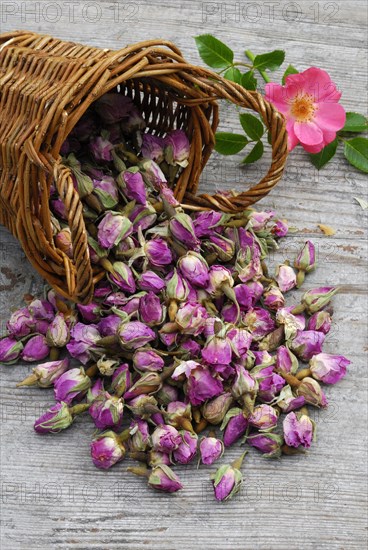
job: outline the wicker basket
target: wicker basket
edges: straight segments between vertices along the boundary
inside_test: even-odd
[[[24,31],[0,34],[0,220],[19,240],[29,260],[40,274],[62,295],[78,302],[87,303],[91,300],[95,283],[101,278],[101,272],[91,266],[81,202],[74,188],[69,169],[62,165],[59,153],[62,143],[89,106],[99,97],[113,89],[130,96],[140,108],[150,131],[162,135],[174,128],[183,128],[191,141],[189,165],[182,171],[175,184],[175,194],[179,202],[231,212],[240,211],[265,196],[276,184],[282,176],[287,154],[287,140],[284,119],[259,93],[247,91],[240,86],[223,79],[211,71],[188,64],[176,46],[164,40],[152,40],[131,45],[119,51],[94,48]],[[196,196],[199,178],[214,146],[214,133],[218,124],[218,107],[215,99],[225,99],[237,105],[257,111],[270,131],[272,143],[272,163],[265,177],[249,190],[232,197],[217,194]],[[55,246],[50,225],[49,190],[53,182],[66,207],[72,237],[74,256],[73,260]]]

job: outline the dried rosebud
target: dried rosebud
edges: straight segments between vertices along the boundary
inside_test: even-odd
[[[282,389],[278,397],[273,403],[279,407],[283,413],[287,413],[304,406],[306,402],[304,397],[300,396],[296,397],[293,393],[290,385],[285,385]]]
[[[17,360],[23,350],[23,346],[22,342],[16,340],[14,337],[10,336],[11,337],[6,337],[0,340],[0,363],[6,363],[11,362]]]
[[[223,262],[227,262],[231,261],[234,256],[235,252],[235,243],[231,240],[221,235],[217,234],[214,234],[209,236],[209,241],[206,243],[209,249],[215,253],[218,259],[219,259]]]
[[[168,384],[163,384],[159,391],[155,394],[160,404],[169,406],[172,403],[177,401],[178,399],[179,393],[177,388]]]
[[[282,437],[276,434],[270,433],[261,433],[256,435],[250,436],[247,439],[248,444],[262,452],[266,458],[279,458],[281,455],[281,448],[283,441]]]
[[[73,258],[73,251],[72,234],[68,226],[57,233],[54,237],[55,245],[70,258]]]
[[[309,448],[313,439],[314,429],[314,425],[311,419],[306,414],[290,412],[283,421],[283,430],[285,442],[288,446],[297,448],[301,445],[305,448]]]
[[[112,431],[106,431],[93,438],[91,445],[91,454],[92,460],[95,466],[102,469],[107,469],[124,459],[126,452],[125,447],[121,440],[120,436]]]
[[[325,335],[321,332],[308,330],[309,331],[298,331],[294,339],[290,343],[291,348],[295,353],[302,361],[307,362],[313,357],[311,356],[318,354],[322,352],[322,346],[325,339]]]
[[[193,222],[194,227],[197,238],[213,235],[215,227],[219,227],[223,219],[224,215],[220,212],[210,210],[208,211],[204,211],[197,214],[194,219]]]
[[[110,387],[110,391],[114,393],[115,395],[119,397],[129,390],[132,384],[132,375],[129,369],[129,366],[126,362],[115,369],[112,376]]]
[[[146,451],[150,444],[150,436],[148,423],[144,420],[137,418],[132,420],[129,429],[131,438],[130,441],[130,450],[132,451],[139,452]]]
[[[270,403],[275,397],[281,389],[285,384],[285,380],[281,376],[274,372],[274,366],[273,365],[263,368],[259,368],[255,369],[254,375],[259,381],[259,388],[258,395],[261,400],[265,402]]]
[[[309,314],[312,314],[319,311],[323,308],[328,305],[333,296],[338,292],[338,288],[332,287],[320,287],[308,291],[303,295],[302,299],[302,303],[306,309]]]
[[[194,361],[182,361],[172,374],[172,378],[175,380],[183,374],[187,377],[187,384],[186,391],[190,401],[194,406],[202,404],[206,400],[215,397],[223,392],[223,386],[220,380],[214,377],[207,368],[202,366]]]
[[[170,219],[169,224],[169,229],[171,234],[175,240],[186,247],[191,250],[198,250],[200,243],[196,236],[192,220],[189,215],[188,215],[183,212],[177,212],[175,216]]]
[[[128,199],[136,201],[137,204],[145,205],[147,202],[147,198],[145,184],[142,175],[139,171],[138,167],[132,167],[125,171],[120,174],[117,180],[120,187]]]
[[[271,285],[265,290],[263,294],[264,300],[264,305],[273,311],[277,311],[279,308],[283,308],[285,304],[285,299],[281,291],[277,286]]]
[[[142,394],[151,394],[157,392],[161,388],[162,382],[161,378],[159,374],[155,372],[147,372],[140,377],[129,389],[128,391],[124,393],[124,399],[129,400]]]
[[[96,381],[88,390],[86,398],[87,402],[91,404],[100,394],[101,393],[105,391],[104,388],[104,382],[102,378],[98,378]]]
[[[124,404],[123,400],[118,397],[113,396],[106,392],[101,392],[92,403],[90,407],[89,412],[97,428],[104,430],[108,428],[119,429],[121,426],[123,420]]]
[[[19,338],[26,336],[30,334],[32,330],[34,322],[32,317],[27,307],[25,307],[15,311],[11,316],[6,325],[8,331],[10,335]]]
[[[254,307],[247,312],[243,317],[242,321],[246,328],[251,333],[254,340],[260,340],[269,333],[275,329],[275,323],[270,314],[267,310],[258,307]]]
[[[307,273],[313,270],[316,266],[316,260],[315,247],[313,243],[309,240],[305,242],[303,247],[296,258],[294,262],[294,267],[303,273]],[[301,286],[304,278],[303,274],[302,276],[298,281],[298,285],[296,286]]]
[[[133,103],[130,97],[114,92],[109,92],[100,97],[94,104],[94,108],[105,124],[112,124],[123,121],[124,119],[128,117],[129,113],[133,107]]]
[[[327,399],[320,386],[318,382],[312,378],[306,376],[301,382],[296,391],[297,395],[305,398],[306,403],[319,407],[325,408],[328,403]]]
[[[275,216],[275,212],[274,211],[262,212],[253,211],[249,214],[248,219],[248,226],[252,228],[254,232],[255,231],[262,231],[270,220]]]
[[[90,142],[90,150],[94,158],[98,162],[109,162],[113,160],[112,151],[114,148],[113,144],[105,137],[101,136],[97,136],[92,138]]]
[[[175,322],[178,326],[182,334],[187,334],[197,336],[203,332],[208,316],[206,309],[201,305],[189,303],[185,303],[180,306],[176,314],[175,318]]]
[[[288,340],[294,337],[299,330],[304,330],[305,326],[305,317],[302,315],[295,315],[290,312],[294,309],[292,305],[291,307],[284,307],[277,310],[276,316],[276,320],[279,325],[284,325],[285,339]]]
[[[252,336],[246,329],[234,327],[227,331],[227,337],[231,340],[234,353],[239,357],[242,358],[248,351],[252,342]]]
[[[147,344],[151,341],[155,339],[156,335],[154,331],[149,327],[143,323],[139,321],[134,321],[130,322],[122,322],[118,330],[119,341],[121,346],[123,349],[134,350],[139,348]]]
[[[226,365],[230,363],[232,358],[232,346],[230,338],[214,335],[209,337],[206,342],[202,350],[202,357],[208,364],[212,365],[221,364]]]
[[[279,265],[277,270],[276,279],[279,287],[282,292],[286,292],[290,290],[296,286],[296,274],[292,267],[288,265]]]
[[[252,414],[249,418],[249,423],[255,427],[261,430],[267,430],[272,428],[276,426],[278,419],[278,414],[276,409],[269,405],[266,404],[256,405]]]
[[[166,162],[170,165],[178,165],[184,168],[188,165],[188,161],[190,149],[190,144],[188,138],[183,130],[178,129],[172,131],[164,138],[165,146],[164,153]]]
[[[239,492],[243,478],[239,468],[240,468],[245,452],[239,460],[235,461],[233,465],[227,464],[220,467],[212,477],[215,497],[218,501],[224,501],[228,500],[237,493]]]
[[[285,220],[277,220],[277,221],[271,228],[271,233],[276,237],[283,237],[287,235],[289,229],[288,225]]]
[[[111,211],[107,211],[98,226],[98,242],[100,246],[108,250],[118,245],[121,241],[129,236],[133,230],[133,226],[130,220],[125,216],[116,212]]]
[[[199,447],[201,458],[202,463],[206,465],[211,465],[223,455],[224,451],[224,445],[222,441],[214,437],[203,437],[200,442]]]
[[[30,362],[42,360],[48,356],[50,350],[46,340],[45,336],[40,334],[30,338],[25,345],[22,354],[22,359],[25,361]]]
[[[70,338],[70,334],[68,326],[62,313],[57,313],[52,321],[49,326],[47,332],[46,337],[48,345],[54,347],[64,347],[68,343]]]
[[[170,264],[172,261],[172,254],[170,249],[166,241],[159,237],[155,237],[145,243],[144,247],[144,251],[147,258],[151,265],[158,267]]]
[[[308,322],[308,330],[318,331],[326,334],[330,331],[332,323],[331,315],[327,311],[323,310],[315,313],[311,316]]]
[[[175,461],[181,464],[188,464],[195,456],[197,452],[197,448],[198,438],[197,434],[193,433],[192,431],[182,430],[180,433],[182,440],[178,447],[173,452],[173,457]]]
[[[199,254],[193,251],[189,251],[188,253],[180,258],[177,264],[181,272],[185,279],[195,286],[203,288],[207,285],[209,280],[208,269],[208,265],[205,259]]]
[[[160,167],[153,160],[149,159],[144,159],[139,163],[139,167],[142,173],[145,183],[150,186],[157,190],[160,190],[161,186],[167,183],[167,181]]]
[[[89,322],[96,322],[100,320],[101,310],[100,306],[96,303],[92,302],[90,303],[85,305],[81,304],[77,304],[78,311],[79,311],[84,321]]]
[[[137,232],[140,228],[143,231],[147,229],[153,225],[157,219],[157,215],[155,210],[153,206],[148,203],[144,205],[137,204],[133,209],[129,216],[129,218],[133,224],[133,232]]]
[[[55,381],[54,386],[55,399],[58,401],[63,401],[69,404],[77,397],[83,397],[91,385],[91,380],[85,373],[84,369],[82,368],[74,368],[69,370],[64,373]]]
[[[142,137],[142,146],[141,151],[143,158],[150,159],[158,163],[162,163],[164,156],[164,152],[165,140],[158,136],[153,135],[149,133],[145,133]]]
[[[232,276],[230,270],[220,265],[212,265],[209,271],[209,282],[205,290],[214,297],[218,297],[222,295],[224,287],[233,287],[234,281]]]
[[[157,407],[157,401],[153,395],[142,394],[130,400],[127,406],[131,411],[133,415],[139,416],[143,419],[147,419],[150,418],[153,412],[157,412],[158,408]]]
[[[113,177],[101,173],[101,179],[94,178],[93,181],[94,188],[93,191],[94,196],[96,196],[98,200],[97,202],[99,210],[110,210],[118,204],[119,198],[118,188],[116,183]]]
[[[17,387],[24,386],[28,386],[37,385],[43,388],[51,387],[55,382],[62,374],[68,370],[69,366],[69,360],[70,359],[66,358],[62,360],[53,361],[38,365],[33,369],[33,374],[27,377],[21,382],[17,384]]]
[[[151,436],[152,444],[153,449],[159,451],[169,453],[177,449],[182,441],[182,439],[177,429],[173,426],[164,424],[156,427]]]
[[[235,365],[235,377],[231,389],[232,394],[235,399],[239,399],[248,394],[252,397],[255,398],[258,388],[258,384],[254,377],[246,370],[244,366],[240,365]]]
[[[173,272],[167,281],[166,286],[166,295],[167,299],[181,302],[186,300],[188,296],[189,292],[189,288],[187,283],[184,279],[178,272],[175,268]]]
[[[346,375],[346,367],[351,363],[348,359],[341,355],[336,355],[324,353],[320,353],[310,358],[309,367],[313,377],[318,380],[328,384],[335,384]]]
[[[162,463],[161,465],[154,467],[148,479],[148,484],[154,489],[172,493],[184,488],[180,480],[176,474],[172,471],[170,467]]]
[[[132,294],[136,291],[136,286],[133,274],[131,269],[125,262],[117,261],[112,264],[112,271],[107,275],[109,280],[119,288],[123,290]]]
[[[98,324],[98,329],[102,337],[113,335],[117,333],[118,328],[122,322],[122,318],[118,315],[109,315],[101,319]]]
[[[43,320],[50,322],[53,320],[55,313],[52,304],[46,300],[33,299],[28,306],[28,310],[34,319]]]
[[[148,270],[139,276],[138,283],[139,288],[143,291],[148,291],[159,292],[165,288],[165,283],[163,279],[153,271]]]
[[[143,348],[135,350],[133,357],[133,362],[134,368],[140,371],[162,371],[164,365],[164,361],[161,356],[152,349],[148,348]]]
[[[154,292],[150,291],[150,292],[141,297],[139,305],[139,314],[140,320],[150,326],[153,326],[161,324],[165,321],[166,313],[166,307],[162,306],[160,299]]]
[[[206,402],[202,407],[202,415],[209,423],[214,425],[219,424],[222,422],[227,412],[231,406],[233,402],[233,397],[230,392],[226,392]]]
[[[63,402],[59,402],[49,408],[39,419],[35,421],[34,428],[36,432],[41,434],[52,433],[57,433],[67,428],[71,425],[73,421],[73,417],[71,413],[67,403]]]
[[[225,447],[229,447],[238,440],[244,435],[248,426],[248,421],[241,409],[236,407],[229,410],[224,418],[223,422],[221,426],[221,430],[224,430],[223,440]]]
[[[71,356],[79,360],[82,364],[86,364],[91,357],[93,352],[96,347],[96,343],[101,337],[101,336],[96,325],[85,325],[81,323],[77,323],[71,330],[71,339],[66,347]]]
[[[276,352],[276,368],[280,371],[287,373],[295,374],[299,367],[299,363],[297,358],[290,350],[287,346],[279,346]]]
[[[169,454],[153,450],[151,450],[146,453],[147,459],[147,464],[152,468],[157,467],[155,466],[165,465],[170,466],[172,463],[171,459]]]

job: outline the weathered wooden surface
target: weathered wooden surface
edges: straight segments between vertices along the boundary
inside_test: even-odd
[[[214,503],[207,468],[186,467],[178,470],[185,484],[185,490],[173,497],[147,490],[143,481],[126,473],[124,463],[107,472],[98,471],[92,466],[89,455],[89,440],[94,428],[81,418],[67,432],[54,437],[37,437],[32,430],[32,422],[52,400],[50,392],[34,389],[13,390],[15,383],[29,372],[30,366],[1,367],[1,550],[100,549],[219,549],[264,550],[293,549],[360,550],[366,547],[366,472],[367,323],[366,214],[352,198],[356,196],[367,199],[365,177],[348,166],[340,154],[331,166],[318,173],[307,160],[303,151],[297,150],[290,156],[286,175],[275,191],[259,205],[275,209],[299,230],[283,244],[272,262],[291,255],[305,238],[313,238],[318,245],[319,269],[307,279],[309,287],[324,283],[341,285],[342,290],[335,300],[334,329],[327,338],[326,351],[344,353],[353,361],[347,378],[337,386],[327,389],[331,408],[313,415],[318,423],[318,440],[309,454],[280,461],[262,460],[257,452],[250,452],[244,464],[245,482],[243,492],[225,506]],[[287,61],[302,69],[314,64],[327,69],[343,91],[343,103],[348,110],[363,110],[367,85],[365,55],[367,6],[365,1],[355,0],[328,2],[253,2],[204,3],[191,1],[167,0],[154,5],[147,1],[120,3],[101,0],[97,2],[3,2],[0,7],[1,31],[24,28],[114,49],[150,37],[162,37],[176,41],[190,60],[199,62],[192,36],[208,31],[229,43],[240,57],[245,47],[260,53],[277,47],[287,49]],[[25,260],[19,246],[6,230],[1,229],[0,307],[2,333],[11,308],[20,305],[23,293],[41,289],[41,282]],[[244,172],[235,166],[233,159],[219,161],[215,154],[203,177],[202,189],[241,186]],[[223,112],[222,128],[231,128],[236,119],[233,111],[226,106]],[[266,160],[246,171],[248,180],[257,179],[266,168]],[[323,237],[316,223],[332,225],[337,231],[334,237]],[[238,448],[228,452],[229,460],[239,454]]]

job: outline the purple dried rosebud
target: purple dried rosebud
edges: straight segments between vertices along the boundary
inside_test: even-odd
[[[82,364],[86,364],[89,360],[93,352],[96,348],[96,343],[101,337],[101,336],[96,325],[85,325],[81,323],[77,323],[71,330],[71,339],[66,347],[71,356],[79,360]]]
[[[105,392],[104,387],[104,382],[102,378],[98,378],[96,381],[88,390],[86,398],[88,403],[92,403],[100,394],[101,393]]]
[[[55,313],[52,305],[49,301],[45,300],[34,299],[28,306],[28,310],[34,319],[43,320],[50,322],[53,320]]]
[[[332,323],[331,315],[327,311],[323,310],[313,314],[310,318],[308,322],[308,330],[312,330],[321,332],[327,335],[330,330]]]
[[[250,227],[255,231],[262,231],[270,220],[275,216],[275,211],[261,212],[254,211],[249,214],[248,218],[249,222],[248,221],[249,227]]]
[[[187,394],[191,404],[195,406],[201,404],[205,401],[222,393],[223,391],[223,386],[221,381],[213,376],[207,368],[202,366],[194,361],[182,361],[175,370],[171,377],[175,380],[184,373],[187,379]]]
[[[147,349],[143,348],[135,351],[133,358],[133,362],[134,368],[140,371],[162,371],[164,365],[164,361],[161,356],[152,349]]]
[[[39,419],[35,421],[34,428],[36,432],[41,434],[52,433],[57,433],[67,428],[71,425],[73,421],[73,417],[71,413],[67,403],[63,402],[59,402],[49,408]]]
[[[130,322],[123,322],[118,329],[118,333],[120,344],[124,349],[133,350],[137,349],[147,344],[156,338],[155,332],[149,327],[143,323],[139,321],[134,321]]]
[[[154,467],[151,472],[148,479],[148,483],[152,488],[170,493],[175,492],[183,488],[183,486],[178,476],[172,471],[170,467],[162,463],[161,465]]]
[[[136,201],[136,203],[144,205],[147,203],[147,198],[145,184],[142,175],[139,171],[138,167],[132,167],[125,171],[120,174],[117,180],[120,187],[125,195],[129,200]]]
[[[225,447],[229,447],[238,440],[244,435],[248,426],[248,421],[241,409],[236,407],[237,408],[230,409],[226,415],[221,426],[221,430],[224,430],[223,440]]]
[[[65,221],[68,219],[67,214],[66,207],[64,203],[61,199],[53,199],[55,200],[50,200],[51,209],[54,214],[55,214],[57,218]]]
[[[114,393],[115,395],[119,397],[129,390],[132,385],[132,375],[129,369],[129,364],[125,363],[117,367],[114,372],[112,376],[110,387],[110,391]]]
[[[279,308],[283,308],[285,304],[285,299],[282,293],[278,287],[271,285],[265,290],[263,294],[264,300],[264,305],[270,309],[274,311],[278,310]]]
[[[77,304],[77,307],[84,321],[89,322],[96,322],[100,320],[101,314],[101,309],[99,305],[99,304],[91,302],[92,303],[90,303],[86,305],[81,304]]]
[[[114,145],[105,137],[99,136],[95,136],[97,137],[92,138],[90,142],[90,150],[94,158],[98,162],[109,162],[113,160],[112,151],[114,149]]]
[[[129,218],[133,224],[133,232],[137,232],[140,228],[143,231],[147,229],[152,226],[155,222],[157,218],[157,214],[154,208],[148,203],[145,205],[136,205],[130,213]]]
[[[160,375],[155,372],[147,372],[140,377],[127,392],[123,394],[124,399],[129,400],[134,398],[139,395],[144,394],[151,394],[156,392],[160,389],[162,385],[162,381]]]
[[[320,386],[318,382],[312,378],[306,376],[301,382],[296,391],[297,395],[305,398],[306,403],[319,407],[325,408],[328,404],[327,399]]]
[[[182,440],[177,449],[173,451],[173,457],[175,461],[181,464],[188,464],[195,456],[197,452],[197,448],[198,438],[197,434],[183,429],[180,433]]]
[[[144,251],[147,258],[151,265],[158,267],[170,264],[172,261],[172,254],[170,249],[166,241],[160,237],[155,237],[145,243],[144,247]]]
[[[216,473],[212,476],[215,498],[220,501],[226,501],[232,498],[235,494],[239,492],[243,478],[240,469],[242,461],[245,455],[245,452],[240,458],[231,465],[227,464],[220,466]]]
[[[132,420],[129,429],[131,437],[130,442],[130,450],[134,452],[143,452],[147,450],[150,445],[150,439],[149,426],[147,422],[138,418]]]
[[[109,250],[120,243],[120,241],[128,237],[133,232],[133,226],[130,220],[125,216],[116,212],[111,211],[107,211],[98,226],[98,242],[101,247]]]
[[[22,342],[18,341],[13,337],[6,337],[0,340],[0,362],[3,363],[11,362],[17,360],[23,350],[23,346]]]
[[[199,447],[201,458],[202,463],[206,465],[211,465],[223,455],[224,449],[224,445],[222,441],[214,437],[203,437],[200,442]]]
[[[199,254],[193,251],[189,251],[188,253],[180,258],[177,264],[181,272],[185,279],[195,286],[201,287],[202,288],[206,287],[209,281],[208,269],[208,265],[205,259]]]
[[[276,366],[277,370],[287,373],[295,374],[298,369],[299,365],[298,359],[296,357],[290,350],[287,346],[281,346],[277,349],[276,356]]]
[[[94,103],[94,108],[105,124],[113,124],[117,122],[120,122],[127,118],[134,105],[131,98],[115,92],[112,92],[105,94]]]
[[[202,351],[202,357],[209,365],[222,364],[226,365],[230,363],[232,358],[232,347],[230,339],[226,337],[222,337],[215,335],[208,338]]]
[[[179,393],[177,388],[168,384],[164,383],[156,395],[157,398],[162,405],[169,405],[174,402],[178,400]]]
[[[139,416],[143,419],[149,419],[154,412],[157,412],[157,401],[153,395],[141,394],[134,398],[129,400],[127,406],[133,415]]]
[[[145,133],[142,137],[142,145],[141,152],[143,157],[154,161],[158,163],[162,163],[164,156],[164,152],[165,140],[158,136],[153,135],[149,133]]]
[[[191,424],[192,415],[191,410],[191,404],[182,402],[182,401],[175,400],[167,404],[167,414],[166,418],[168,423],[178,429],[182,428],[190,431],[194,431]]]
[[[311,419],[306,414],[290,412],[285,418],[283,422],[283,430],[285,442],[288,446],[297,448],[301,445],[305,448],[309,448],[313,439],[314,431],[314,425]]]
[[[243,357],[248,351],[252,342],[252,336],[246,329],[234,327],[230,329],[227,333],[228,338],[231,340],[233,349],[235,354],[240,357]]]
[[[22,360],[29,362],[38,361],[46,358],[49,354],[50,350],[46,339],[44,335],[39,334],[30,338],[26,343],[22,352]]]
[[[274,367],[272,365],[261,369],[253,375],[259,380],[259,398],[266,402],[271,402],[280,391],[285,384],[285,379],[273,371]]]
[[[166,307],[162,306],[160,299],[156,294],[152,291],[148,293],[141,297],[139,304],[139,314],[140,320],[150,326],[153,326],[161,324],[165,321],[166,313]]]
[[[118,188],[116,183],[113,177],[101,173],[101,179],[93,179],[93,183],[94,187],[93,192],[97,197],[104,210],[109,210],[113,208],[118,204],[119,198]]]
[[[65,358],[62,360],[53,361],[38,365],[32,369],[34,373],[27,377],[21,382],[17,384],[17,387],[24,386],[29,386],[38,385],[39,387],[46,388],[51,387],[54,383],[62,374],[68,370],[69,366],[69,358]]]
[[[262,404],[255,407],[253,412],[249,419],[249,423],[255,427],[261,430],[267,430],[276,426],[278,419],[278,413],[276,409],[269,405],[266,404]]]
[[[222,262],[229,262],[234,257],[235,251],[235,243],[231,240],[221,235],[215,233],[209,237],[209,241],[206,243],[211,251],[213,251]]]
[[[105,431],[93,439],[91,443],[91,454],[92,460],[95,466],[102,469],[107,469],[124,459],[126,452],[125,447],[121,440],[120,436],[112,431]]]
[[[209,211],[205,211],[198,213],[193,221],[196,237],[199,238],[212,235],[214,232],[214,228],[219,226],[223,218],[223,213],[211,210]]]
[[[335,384],[346,375],[346,368],[351,363],[348,359],[341,355],[336,355],[324,353],[319,353],[311,358],[309,365],[313,377],[318,380],[328,384]]]
[[[264,457],[271,458],[277,458],[281,456],[281,446],[283,442],[282,437],[276,434],[270,433],[262,433],[255,435],[247,437],[247,443],[263,453]]]
[[[106,317],[101,319],[98,325],[98,330],[102,337],[108,336],[116,334],[121,323],[123,319],[118,315],[109,315]]]
[[[218,297],[222,295],[225,287],[233,287],[234,281],[232,276],[230,270],[220,265],[212,265],[209,271],[209,282],[205,290],[214,297]]]
[[[136,286],[133,274],[131,269],[125,262],[117,261],[112,264],[113,268],[112,271],[108,275],[109,280],[119,288],[123,290],[132,294],[136,291]]]
[[[275,329],[275,323],[271,316],[269,312],[262,308],[256,307],[249,310],[243,317],[243,323],[249,332],[251,333],[254,340],[260,340],[269,333]]]
[[[261,252],[260,247],[254,235],[240,227],[238,232],[239,238],[239,249],[236,260],[235,268],[239,275],[239,279],[244,283],[253,279],[258,279],[263,275],[261,263]]]
[[[322,352],[322,346],[324,342],[325,338],[325,334],[321,332],[308,330],[309,331],[298,331],[294,339],[290,342],[290,346],[292,350],[302,361],[307,362],[315,355]]]
[[[226,392],[206,402],[202,407],[202,416],[211,424],[215,425],[221,423],[225,416],[227,412],[233,403],[233,397],[230,392]]]
[[[165,424],[156,427],[151,436],[153,449],[162,452],[170,453],[171,452],[178,448],[182,440],[181,436],[176,428],[170,425],[165,425]]]
[[[200,247],[200,242],[196,237],[194,228],[192,220],[189,215],[188,215],[183,212],[178,212],[170,219],[169,224],[169,229],[171,234],[175,240],[179,242],[182,246],[186,247],[191,250],[196,250]]]
[[[173,300],[181,302],[186,300],[188,296],[189,292],[189,288],[187,283],[184,279],[178,272],[175,268],[172,274],[166,283],[166,295],[169,300]]]
[[[303,273],[298,273],[298,288],[303,283],[304,277],[304,273],[307,273],[313,270],[316,266],[316,260],[315,247],[313,243],[309,240],[305,242],[303,247],[297,256],[294,262],[294,267]]]
[[[276,316],[276,320],[279,325],[284,325],[285,339],[288,340],[294,337],[299,330],[304,330],[305,326],[305,316],[297,314],[296,316],[290,312],[294,309],[292,305],[291,307],[284,307],[277,310]]]
[[[283,237],[287,235],[289,229],[288,225],[285,220],[277,220],[277,221],[271,228],[271,232],[275,237],[279,237],[279,238]]]
[[[54,347],[64,347],[69,341],[70,337],[70,333],[69,328],[62,313],[57,313],[52,321],[49,326],[47,332],[46,337],[48,345]]]
[[[205,308],[199,304],[185,303],[180,306],[176,314],[175,318],[175,322],[178,326],[181,333],[190,335],[197,336],[203,332],[208,316],[208,314]]]
[[[319,311],[323,308],[328,305],[332,297],[338,292],[338,288],[332,287],[320,287],[315,289],[310,290],[305,293],[302,298],[302,304],[310,315]]]
[[[157,190],[161,190],[162,184],[168,183],[161,169],[156,162],[150,159],[144,159],[139,163],[139,167],[142,173],[145,183],[150,186]]]
[[[178,129],[172,131],[164,138],[165,146],[164,153],[166,162],[170,165],[178,165],[184,168],[188,165],[188,161],[190,149],[190,144],[188,138],[183,130]]]
[[[282,388],[282,389],[277,399],[274,403],[285,413],[291,412],[293,410],[300,408],[306,404],[305,397],[301,396],[296,397],[293,393],[291,388],[288,384]]]
[[[144,291],[148,291],[159,292],[165,288],[165,283],[163,279],[153,271],[148,270],[141,274],[138,280],[138,285],[140,289]]]
[[[258,384],[254,377],[246,370],[244,366],[240,365],[235,365],[235,377],[231,389],[232,394],[235,399],[239,399],[248,394],[252,397],[255,398],[258,388]]]
[[[31,333],[33,326],[34,322],[32,317],[27,307],[25,307],[15,311],[11,316],[6,325],[8,332],[13,336],[20,338],[26,336]]]
[[[118,397],[112,396],[107,392],[100,392],[89,408],[89,412],[97,428],[103,430],[108,428],[119,429],[121,426],[123,420],[124,404],[123,400]]]
[[[296,286],[296,274],[292,267],[288,265],[283,264],[278,266],[276,277],[277,283],[279,287],[282,292],[286,292],[290,290]]]
[[[55,381],[54,386],[55,399],[58,401],[63,401],[69,404],[77,397],[83,397],[91,385],[91,381],[90,377],[86,375],[84,369],[82,368],[72,368],[64,373]]]

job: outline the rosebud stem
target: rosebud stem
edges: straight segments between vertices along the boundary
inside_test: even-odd
[[[304,454],[304,451],[299,448],[289,447],[288,445],[284,444],[281,448],[282,454],[293,456],[292,455],[300,454]]]
[[[301,304],[297,306],[290,312],[294,315],[299,314],[300,314],[304,312],[306,308],[305,304]]]
[[[87,403],[83,403],[85,404],[79,404],[69,408],[69,412],[74,416],[82,413],[86,411],[90,408],[91,404]]]
[[[231,464],[234,469],[236,469],[240,470],[241,467],[245,456],[246,456],[247,453],[248,455],[248,451],[245,451],[241,456],[233,461],[232,464]]]
[[[297,274],[296,281],[296,287],[299,288],[301,287],[305,279],[305,273],[303,270],[299,270]]]
[[[107,336],[102,338],[97,341],[97,346],[108,347],[110,347],[118,343],[119,341],[117,335],[110,335],[112,336]]]
[[[298,380],[302,380],[306,377],[310,377],[312,373],[310,368],[305,368],[303,369],[302,369],[295,375]]]
[[[93,364],[95,365],[91,365],[85,372],[85,373],[88,377],[93,378],[99,371],[97,364]]]
[[[118,439],[119,437],[120,442],[124,442],[128,440],[131,434],[130,435],[130,430],[131,429],[127,428],[118,434]]]
[[[296,387],[296,388],[300,386],[302,382],[295,376],[289,373],[286,373],[282,371],[278,370],[277,369],[278,374],[283,377],[286,382],[292,387]]]
[[[131,452],[129,453],[129,457],[140,462],[147,463],[147,456],[145,452],[139,451],[134,451],[136,452]]]
[[[161,381],[163,381],[170,377],[171,375],[174,371],[176,367],[176,365],[173,365],[173,366],[165,368],[161,374],[160,377]]]
[[[33,373],[27,377],[22,381],[16,384],[16,387],[27,386],[32,386],[37,385],[38,377]]]
[[[169,320],[172,322],[174,322],[178,309],[178,305],[176,300],[172,299],[169,304],[168,310]]]
[[[129,467],[128,466],[127,471],[132,473],[138,476],[147,477],[148,479],[149,475],[149,471],[148,468],[144,467]]]
[[[199,422],[196,425],[194,429],[195,433],[200,433],[206,428],[208,423],[206,419],[202,418],[201,418]]]
[[[114,271],[112,263],[106,258],[104,256],[102,259],[101,257],[99,262],[102,267],[108,272],[114,274]]]
[[[56,347],[54,346],[50,348],[50,350],[49,357],[50,361],[54,361],[58,360],[60,354],[60,350]]]

